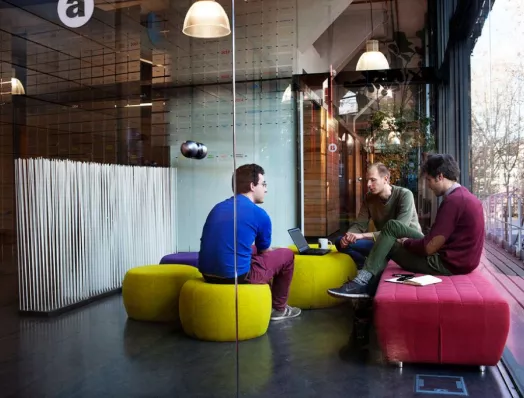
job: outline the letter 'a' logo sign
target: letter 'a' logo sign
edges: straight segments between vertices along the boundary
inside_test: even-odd
[[[81,27],[89,21],[94,11],[94,0],[59,0],[58,3],[57,9],[60,20],[67,26],[73,28]]]

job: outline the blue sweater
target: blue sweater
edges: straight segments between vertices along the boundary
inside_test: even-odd
[[[233,206],[235,197],[232,197],[214,206],[207,218],[202,233],[199,257],[199,271],[204,274],[228,278],[234,278],[234,253]],[[250,270],[252,251],[251,247],[254,243],[259,251],[268,249],[271,244],[271,221],[266,211],[255,204],[248,198],[243,195],[237,195],[237,275],[244,275]]]

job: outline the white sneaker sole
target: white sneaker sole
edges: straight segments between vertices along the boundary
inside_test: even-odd
[[[300,310],[297,314],[285,316],[281,316],[273,317],[273,316],[269,319],[272,321],[276,321],[280,320],[289,319],[297,317],[301,314],[301,312]]]
[[[329,290],[328,289],[328,294],[334,297],[341,298],[368,298],[370,297],[369,294],[365,293],[346,293],[336,292]]]

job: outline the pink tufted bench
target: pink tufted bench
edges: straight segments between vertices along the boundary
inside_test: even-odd
[[[406,272],[391,261],[383,274],[374,300],[375,312],[375,325],[380,346],[388,361],[397,362],[401,367],[403,362],[452,364],[463,365],[479,365],[483,371],[486,365],[496,365],[500,359],[508,336],[510,319],[508,303],[502,298],[488,280],[477,270],[470,274],[450,277],[441,277],[442,283],[421,287],[385,282],[384,279],[392,278],[392,274]]]

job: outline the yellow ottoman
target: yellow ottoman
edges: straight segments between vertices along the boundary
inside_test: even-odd
[[[235,285],[217,284],[206,283],[203,278],[188,281],[182,288],[179,302],[180,314],[180,319],[184,330],[187,335],[203,340],[216,341],[236,341],[235,292]],[[270,287],[266,284],[260,285],[242,284],[238,286],[238,302],[239,340],[245,340],[258,337],[266,333],[270,319],[272,305]]]
[[[327,308],[341,304],[341,300],[328,296],[327,289],[340,286],[350,278],[355,278],[357,271],[357,266],[353,260],[349,255],[337,252],[335,248],[332,252],[322,256],[295,255],[295,260],[294,273],[290,289],[288,304],[303,309]],[[296,246],[291,247],[297,254]],[[319,247],[316,245],[309,245],[312,247]]]
[[[122,293],[124,305],[129,318],[142,321],[165,322],[175,321],[178,319],[179,297],[181,288],[187,280],[202,277],[197,268],[186,265],[175,265],[167,264],[165,265],[150,265],[134,268],[128,271],[125,276],[122,285]]]
[[[298,250],[296,246],[295,245],[291,245],[290,247],[289,245],[289,249],[291,249],[294,253],[298,253]],[[319,244],[317,243],[313,244],[309,244],[309,247],[312,248],[319,248]],[[334,244],[330,246],[330,250],[333,252],[338,252]]]

